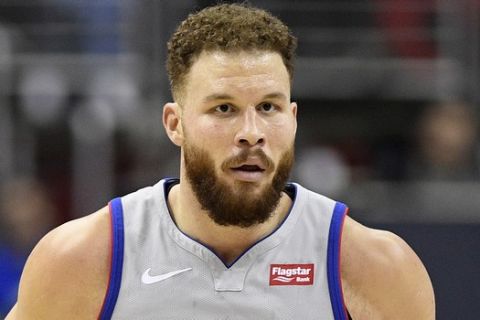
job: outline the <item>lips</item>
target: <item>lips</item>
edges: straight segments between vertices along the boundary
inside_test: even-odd
[[[246,150],[246,149],[222,163],[222,170],[232,176],[237,180],[251,182],[257,182],[266,178],[269,173],[273,172],[275,166],[273,161],[266,155],[264,151],[260,149],[252,150]]]
[[[265,170],[266,172],[266,170],[257,165],[249,165],[245,164],[240,166],[230,168],[230,172],[233,177],[237,180],[239,181],[250,182],[259,182],[264,179],[265,179],[266,175]]]

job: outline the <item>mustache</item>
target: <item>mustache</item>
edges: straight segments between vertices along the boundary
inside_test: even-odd
[[[228,158],[223,162],[222,167],[223,171],[233,167],[237,167],[241,165],[247,161],[251,157],[255,157],[259,159],[261,163],[263,168],[268,172],[273,170],[275,166],[274,161],[269,157],[266,154],[262,149],[258,149],[252,150],[244,149],[238,154]]]

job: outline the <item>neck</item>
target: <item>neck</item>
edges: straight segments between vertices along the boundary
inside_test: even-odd
[[[179,229],[191,237],[207,245],[214,250],[217,255],[227,264],[232,262],[246,250],[256,242],[270,233],[281,223],[291,207],[292,202],[289,196],[283,192],[278,205],[269,219],[263,223],[246,228],[234,226],[223,226],[216,224],[202,208],[186,179],[181,179],[180,183],[172,188],[168,196],[169,205],[172,211],[171,213]]]

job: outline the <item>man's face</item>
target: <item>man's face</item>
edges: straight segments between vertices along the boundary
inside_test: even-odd
[[[267,220],[277,205],[290,172],[293,161],[293,146],[296,129],[296,104],[290,102],[290,84],[289,75],[279,54],[270,52],[250,52],[228,53],[216,51],[202,53],[192,67],[187,77],[184,90],[181,123],[183,133],[182,158],[182,168],[199,202],[215,222],[222,225],[232,225],[247,227]]]

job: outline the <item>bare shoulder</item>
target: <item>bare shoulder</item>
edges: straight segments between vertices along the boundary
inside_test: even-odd
[[[402,239],[393,233],[385,231],[368,228],[348,217],[345,222],[341,247],[341,274],[346,306],[354,319],[408,319],[431,320],[435,318],[435,306],[433,288],[427,272],[422,262],[409,245]]]
[[[110,264],[110,220],[108,208],[103,208],[97,212],[83,218],[71,221],[51,231],[36,246],[29,257],[23,272],[21,280],[17,305],[13,313],[12,319],[72,319],[97,318],[107,289]]]

